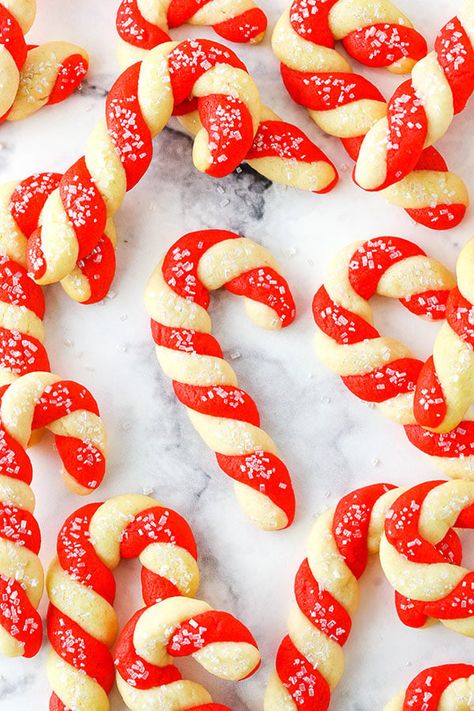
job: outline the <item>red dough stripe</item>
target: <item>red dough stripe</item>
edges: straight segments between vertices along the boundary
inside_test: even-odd
[[[269,267],[261,267],[249,271],[233,279],[225,284],[225,288],[232,293],[264,304],[274,310],[277,314],[282,324],[286,325],[290,325],[293,321],[295,317],[295,306],[293,298],[287,283],[285,279],[273,269]]]
[[[387,365],[362,375],[345,376],[341,378],[346,387],[355,395],[365,401],[379,403],[386,401],[401,394],[415,391],[417,381],[423,365],[422,361],[412,358],[406,358],[393,361]]]
[[[19,183],[16,187],[12,194],[9,207],[12,215],[19,227],[22,233],[29,237],[37,227],[41,211],[47,198],[58,186],[61,178],[61,174],[55,173],[36,173]]]
[[[474,455],[474,422],[467,420],[461,423],[454,429],[447,433],[434,433],[429,431],[418,425],[409,425],[405,426],[405,431],[410,442],[423,452],[431,456],[445,458],[462,458]]]
[[[253,7],[234,17],[213,25],[213,30],[228,41],[239,43],[243,43],[252,42],[259,39],[265,33],[267,26],[267,19],[265,14],[259,7]]]
[[[295,499],[290,475],[286,466],[279,458],[269,452],[257,452],[253,454],[229,456],[216,453],[216,459],[221,469],[234,480],[246,485],[268,497],[272,502],[284,511],[287,516],[289,526],[294,519],[295,507]]]
[[[10,505],[0,502],[0,537],[15,544],[25,547],[37,555],[40,549],[41,541],[41,536],[38,524],[35,518],[29,511],[20,509]]]
[[[370,324],[365,320],[357,315],[338,305],[331,298],[323,285],[317,292],[313,300],[313,314],[315,322],[320,329],[328,336],[340,344],[348,345],[358,343],[366,339],[376,338],[380,336],[379,332]]]
[[[435,49],[440,65],[451,88],[455,114],[460,113],[465,107],[474,90],[474,51],[469,38],[458,18],[454,17],[440,32],[435,41]]]
[[[246,627],[234,617],[228,613],[220,611],[210,610],[183,622],[176,626],[167,646],[168,653],[174,657],[184,657],[189,656],[211,644],[231,642],[236,643],[247,643],[257,647],[255,640]]]
[[[156,344],[173,350],[210,356],[218,358],[222,358],[223,354],[219,344],[215,338],[210,334],[203,333],[189,329],[169,327],[163,325],[151,319],[151,325],[152,335]]]
[[[41,617],[29,600],[25,591],[19,582],[0,574],[0,624],[11,636],[23,645],[23,657],[30,658],[37,654],[42,644],[42,626]]]
[[[107,694],[110,692],[114,683],[115,671],[112,657],[106,646],[89,634],[70,618],[62,613],[51,604],[48,610],[47,620],[49,641],[55,652],[68,664],[97,681]]]
[[[153,150],[151,133],[143,116],[138,98],[138,87],[141,64],[137,63],[124,71],[113,85],[107,97],[106,106],[107,127],[126,174],[127,180],[127,190],[132,189],[140,180],[148,168],[151,161]]]
[[[122,0],[117,12],[116,21],[116,26],[119,36],[126,42],[136,47],[146,50],[150,50],[162,43],[170,41],[170,36],[159,27],[149,22],[144,18],[139,9],[137,0]]]
[[[328,591],[322,590],[313,575],[307,559],[301,564],[296,576],[295,581],[295,597],[301,611],[315,627],[333,641],[342,646],[346,643],[350,633],[352,625],[351,617],[344,608]]]
[[[50,366],[49,359],[43,344],[35,338],[31,336],[26,336],[18,331],[13,331],[4,328],[0,328],[0,368],[4,368],[18,376],[37,371],[50,371]]]
[[[197,560],[197,553],[196,544],[191,529],[185,520],[173,510],[158,506],[143,511],[134,517],[125,530],[121,539],[120,550],[121,556],[126,559],[138,557],[150,543],[159,543],[172,544],[188,551],[193,558]]]
[[[339,552],[344,558],[346,564],[357,579],[361,577],[366,567],[368,559],[368,553],[367,542],[370,520],[373,508],[377,500],[388,491],[394,488],[391,484],[375,484],[357,490],[344,497],[339,501],[334,514],[332,530]]]
[[[60,565],[71,577],[89,587],[102,597],[112,604],[115,596],[115,583],[113,575],[106,565],[99,559],[90,540],[89,527],[91,518],[101,505],[100,503],[93,503],[80,508],[67,518],[58,536],[57,545],[57,554]]]
[[[409,685],[406,691],[403,703],[403,711],[411,711],[418,709],[425,711],[438,711],[441,698],[444,692],[450,684],[459,679],[466,678],[474,674],[474,666],[466,664],[451,664],[447,665],[434,667],[425,670],[416,676]]]
[[[183,405],[200,413],[212,416],[232,419],[247,422],[257,427],[260,425],[260,417],[256,404],[244,390],[231,386],[195,386],[173,381],[173,388],[178,399]]]
[[[48,105],[53,105],[61,102],[68,98],[78,87],[88,72],[89,63],[81,54],[77,53],[69,56],[61,63],[56,80],[48,99]]]
[[[25,308],[33,312],[41,321],[44,317],[45,307],[44,297],[41,288],[28,275],[25,269],[20,264],[3,255],[0,259],[0,281],[1,285],[0,294],[0,301],[6,304]]]
[[[345,106],[355,101],[366,100],[384,102],[384,97],[372,83],[360,75],[352,73],[322,73],[304,72],[292,69],[281,63],[280,68],[283,81],[287,90],[294,101],[310,110],[319,111],[331,110]]]
[[[282,641],[277,652],[276,663],[276,671],[282,683],[287,690],[291,697],[300,708],[315,711],[327,711],[330,703],[330,687],[323,676],[296,648],[288,635]]]
[[[87,410],[99,416],[98,405],[91,393],[84,387],[73,381],[61,380],[45,387],[45,388],[35,407],[32,424],[32,429],[39,429],[45,427],[51,423],[78,410]]]
[[[352,32],[343,39],[343,44],[346,50],[351,56],[355,56],[361,63],[375,68],[389,67],[395,63],[407,57],[417,61],[423,58],[426,54],[428,49],[426,41],[422,35],[414,29],[400,24],[376,23]]]
[[[0,7],[0,43],[11,55],[19,71],[20,71],[26,60],[27,54],[27,47],[21,26],[13,14],[9,12],[7,8],[2,4]]]

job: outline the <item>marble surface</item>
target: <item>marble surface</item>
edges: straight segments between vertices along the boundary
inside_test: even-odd
[[[413,224],[403,211],[385,204],[381,198],[363,193],[350,183],[350,163],[336,140],[323,137],[298,107],[292,106],[284,91],[267,39],[262,47],[238,50],[260,84],[264,100],[282,115],[296,121],[331,154],[341,173],[341,184],[328,196],[315,196],[273,185],[246,169],[218,183],[193,170],[189,139],[170,127],[156,142],[156,157],[145,179],[126,199],[116,221],[120,239],[117,277],[110,295],[102,304],[86,307],[70,303],[58,287],[47,290],[47,345],[55,371],[86,384],[98,399],[109,430],[110,454],[107,478],[94,500],[125,492],[151,492],[185,516],[192,526],[199,546],[202,576],[201,596],[215,607],[232,611],[249,625],[260,645],[265,664],[255,677],[238,685],[217,682],[195,665],[183,665],[192,678],[204,682],[219,701],[238,711],[261,710],[263,691],[292,598],[292,584],[313,519],[351,489],[373,482],[413,483],[438,476],[426,459],[410,445],[399,428],[350,395],[338,380],[318,363],[312,349],[311,298],[321,282],[328,257],[347,242],[383,234],[408,236],[453,268],[458,250],[473,233],[473,212],[455,232],[438,234]],[[214,295],[211,313],[215,332],[227,354],[240,355],[233,362],[242,386],[254,396],[261,410],[263,426],[271,433],[292,473],[299,504],[296,522],[289,531],[274,534],[255,531],[238,509],[229,480],[218,470],[213,457],[197,436],[156,363],[142,299],[145,280],[164,251],[186,231],[210,227],[231,228],[268,246],[280,261],[296,297],[298,317],[294,325],[281,333],[263,333],[247,321],[240,302],[228,295]],[[36,170],[63,170],[82,153],[86,137],[103,110],[104,96],[116,75],[114,21],[116,2],[41,0],[32,39],[67,38],[87,46],[92,58],[92,71],[81,92],[62,106],[44,110],[24,123],[0,127],[0,181],[24,176]],[[420,632],[403,629],[396,618],[390,591],[375,560],[362,584],[361,605],[346,652],[346,673],[333,698],[332,708],[344,711],[376,711],[424,665],[472,659],[472,643],[437,626]],[[45,443],[33,451],[38,518],[43,532],[42,560],[47,564],[53,553],[56,534],[66,515],[84,502],[65,491],[58,474],[58,462]],[[46,709],[49,692],[45,671],[46,648],[35,660],[0,660],[0,711]],[[437,327],[418,321],[394,303],[376,304],[377,324],[385,331],[409,340],[417,356],[428,356]],[[472,123],[472,104],[440,145],[452,168],[462,174],[473,191],[474,151],[467,149]],[[458,0],[399,0],[431,41],[443,22],[457,11]],[[130,562],[118,571],[118,610],[123,621],[138,604],[138,566]],[[263,0],[273,24],[287,0]],[[376,81],[388,91],[397,80],[380,72]],[[125,708],[114,691],[111,709],[118,711]]]

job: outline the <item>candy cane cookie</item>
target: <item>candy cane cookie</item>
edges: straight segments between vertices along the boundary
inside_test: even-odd
[[[387,514],[404,490],[384,484],[376,484],[359,489],[345,496],[334,509],[323,513],[315,522],[307,544],[307,557],[298,570],[295,581],[296,604],[291,611],[288,622],[288,635],[281,641],[276,658],[276,669],[270,678],[265,695],[264,711],[295,711],[300,708],[309,711],[326,711],[330,705],[331,695],[341,678],[344,667],[343,647],[348,639],[359,602],[359,579],[365,571],[369,556],[378,553]],[[460,515],[449,517],[438,509],[431,525],[439,529],[435,548],[444,556],[443,561],[459,554],[460,545],[455,531],[448,529],[447,518],[453,525],[472,526],[474,483],[462,481],[431,482],[432,491],[429,495],[436,497],[438,491],[449,492],[458,503],[469,488],[468,502],[464,502],[464,510]],[[422,500],[427,485],[418,485],[408,491],[415,500]],[[459,614],[455,600],[446,599],[446,607]],[[429,517],[429,502],[425,501],[423,516]]]
[[[95,400],[86,388],[47,372],[34,372],[22,376],[1,391],[0,412],[0,651],[10,656],[35,656],[42,640],[41,619],[36,611],[43,589],[43,572],[38,556],[40,544],[40,532],[34,516],[34,496],[31,488],[32,468],[26,450],[33,431],[46,427],[54,434],[56,447],[63,463],[63,477],[68,487],[76,493],[85,494],[96,488],[104,476],[106,440],[105,430]]]
[[[191,653],[204,666],[224,664],[229,677],[253,672],[260,660],[254,640],[243,625],[226,613],[212,611],[207,604],[193,599],[199,585],[196,544],[191,529],[181,516],[152,498],[141,495],[124,495],[81,508],[67,519],[58,536],[57,555],[48,572],[47,583],[50,605],[48,613],[48,635],[52,648],[48,662],[48,674],[53,690],[49,708],[56,710],[75,709],[106,711],[109,707],[108,695],[114,682],[114,662],[111,651],[117,631],[117,618],[114,610],[115,584],[112,572],[123,558],[139,558],[142,565],[141,579],[143,599],[148,607],[136,613],[124,629],[115,651],[115,662],[119,687],[125,699],[146,695],[146,704],[135,708],[149,708],[153,699],[155,709],[170,708],[157,702],[174,699],[174,709],[186,709],[178,701],[203,698],[195,703],[212,701],[201,685],[182,680],[176,668],[170,666],[169,654],[176,656]]]
[[[267,25],[266,14],[251,0],[166,0],[122,0],[117,13],[116,26],[119,37],[118,53],[120,63],[127,66],[143,59],[145,54],[159,44],[170,41],[169,30],[187,23],[198,26],[212,26],[215,32],[226,40],[239,43],[258,43],[263,39]]]
[[[330,159],[296,126],[282,120],[266,106],[262,106],[259,126],[252,145],[246,157],[246,162],[256,171],[273,182],[317,193],[326,193],[333,189],[338,181],[337,171]],[[142,59],[153,47],[169,40],[168,36],[160,31],[157,35],[149,26],[148,32],[140,31],[137,22],[137,13],[140,2],[125,0],[120,7],[118,18],[121,24],[116,24],[122,39],[131,34],[132,45],[126,42],[119,43],[119,63],[123,69]],[[185,129],[192,137],[196,136],[202,128],[195,100],[185,102],[174,108],[174,114]],[[164,24],[163,3],[158,2],[154,8],[158,13],[155,24]],[[200,3],[200,15],[205,7],[207,11],[217,6],[216,0],[211,0],[206,3]],[[231,2],[224,9],[229,12],[233,12],[239,7],[244,6],[240,3]],[[176,10],[177,3],[171,2],[167,11],[172,12]],[[244,0],[246,6],[249,0]],[[133,22],[132,15],[136,18]]]
[[[340,139],[352,159],[356,161],[363,138],[374,124],[387,114],[387,105],[381,92],[370,82],[361,75],[353,72],[349,63],[334,47],[336,40],[345,38],[346,49],[357,59],[376,66],[386,63],[393,70],[407,70],[425,48],[419,35],[412,29],[408,20],[389,2],[334,1],[326,2],[319,0],[293,0],[290,8],[283,13],[274,30],[272,38],[273,51],[280,62],[283,82],[293,100],[306,108],[314,122],[325,132]],[[461,179],[449,171],[444,160],[436,150],[431,149],[420,156],[403,181],[383,192],[384,197],[391,203],[403,207],[414,220],[433,229],[448,229],[457,225],[464,217],[469,200],[466,188]]]
[[[405,691],[396,696],[384,707],[384,711],[416,711],[424,709],[424,711],[442,711],[446,709],[453,711],[469,711],[474,705],[474,666],[467,664],[448,664],[429,668],[421,672],[414,678]]]
[[[260,428],[260,418],[256,405],[247,393],[238,386],[236,374],[225,359],[217,341],[211,334],[211,322],[207,311],[209,304],[209,291],[223,287],[235,294],[245,297],[245,305],[250,318],[259,326],[269,329],[284,328],[293,321],[295,312],[293,298],[270,253],[253,241],[223,230],[205,230],[185,235],[172,246],[152,275],[145,292],[145,306],[150,317],[157,358],[165,374],[172,379],[176,396],[185,407],[193,425],[207,445],[215,452],[219,467],[234,480],[234,489],[241,506],[250,519],[265,530],[278,530],[290,525],[294,516],[294,495],[289,472],[279,456],[275,444],[266,432]]]
[[[403,425],[406,433],[412,443],[431,458],[434,463],[450,476],[470,479],[474,478],[474,424],[469,415],[453,430],[446,434],[438,434],[425,430],[417,424],[414,414],[414,393],[423,365],[402,342],[380,334],[374,326],[370,298],[376,294],[399,299],[402,305],[416,315],[440,321],[446,317],[446,306],[456,282],[454,276],[440,263],[427,255],[414,243],[395,237],[381,237],[347,246],[332,260],[323,286],[317,292],[313,301],[313,314],[317,329],[315,343],[317,355],[326,366],[341,376],[344,383],[353,394],[367,402],[375,403],[382,414]]]
[[[474,90],[474,0],[463,0],[460,12],[443,27],[436,39],[434,51],[415,65],[409,81],[403,83],[395,92],[389,102],[387,116],[380,119],[368,132],[362,144],[355,171],[355,181],[366,190],[380,190],[399,182],[414,168],[424,148],[432,145],[443,136],[451,124],[453,117],[464,109]]]
[[[431,618],[441,621],[443,625],[463,635],[474,638],[474,573],[460,565],[460,559],[449,561],[438,547],[453,527],[474,528],[474,482],[461,480],[449,482],[428,482],[401,494],[391,506],[387,514],[380,545],[380,559],[385,575],[398,594],[409,600],[409,604],[398,608],[401,619],[404,623],[414,627],[422,626]]]
[[[433,354],[424,365],[418,378],[414,401],[414,413],[418,423],[437,432],[445,433],[456,427],[474,403],[474,330],[472,320],[474,309],[474,239],[471,239],[462,250],[457,261],[457,286],[452,290],[446,305],[446,319],[435,340]]]
[[[236,55],[222,45],[206,40],[190,40],[178,43],[165,43],[148,52],[143,62],[134,65],[123,72],[110,91],[106,103],[106,121],[100,123],[92,133],[85,155],[66,172],[57,189],[47,199],[41,214],[40,225],[30,238],[28,246],[28,267],[38,284],[46,284],[60,280],[70,274],[76,263],[92,251],[102,236],[107,221],[118,209],[125,195],[141,178],[149,166],[152,156],[152,138],[161,132],[174,110],[189,97],[196,98],[202,127],[195,138],[193,156],[196,167],[214,177],[227,175],[244,160],[251,149],[260,123],[261,106],[257,87]],[[332,165],[326,188],[336,183]],[[274,174],[277,181],[282,172],[280,161]],[[269,146],[267,152],[275,149]]]

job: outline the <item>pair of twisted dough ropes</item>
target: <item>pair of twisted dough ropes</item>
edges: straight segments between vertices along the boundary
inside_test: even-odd
[[[283,81],[292,98],[307,109],[314,122],[327,133],[340,138],[352,159],[357,159],[363,138],[374,125],[387,114],[387,105],[380,91],[364,77],[353,72],[349,63],[334,47],[336,40],[342,39],[349,54],[368,66],[384,66],[393,72],[407,72],[426,53],[426,44],[405,16],[388,0],[368,3],[364,0],[293,0],[290,9],[283,14],[275,28],[272,39],[273,50],[280,62]],[[456,226],[463,219],[468,203],[467,189],[461,179],[448,171],[445,161],[435,149],[429,148],[419,155],[402,181],[383,191],[384,196],[392,203],[404,208],[415,221],[434,229],[446,229]],[[372,155],[367,152],[368,162]]]
[[[118,688],[127,706],[134,711],[142,711],[146,709],[184,711],[231,711],[226,707],[214,704],[208,692],[199,684],[183,679],[173,663],[174,658],[191,656],[210,672],[223,679],[240,680],[253,673],[259,667],[260,657],[256,642],[243,624],[227,613],[213,610],[207,603],[194,599],[199,583],[196,546],[192,532],[184,519],[152,498],[141,495],[126,495],[113,498],[102,504],[91,504],[78,510],[67,519],[58,537],[57,558],[50,567],[47,582],[50,605],[48,613],[48,635],[52,648],[48,662],[48,673],[53,692],[50,703],[50,710],[109,711],[108,695],[113,685],[115,664]],[[122,559],[136,558],[140,558],[142,592],[146,607],[135,613],[121,633],[113,655],[110,650],[117,632],[117,618],[113,608],[115,584],[112,572]]]
[[[211,334],[211,323],[207,310],[209,303],[209,291],[222,287],[235,294],[245,297],[245,305],[250,318],[260,327],[276,330],[288,325],[294,320],[295,306],[288,285],[279,272],[275,260],[268,251],[256,243],[231,232],[216,230],[207,230],[187,234],[172,246],[152,275],[145,292],[146,310],[151,317],[152,334],[155,341],[157,358],[165,374],[173,380],[173,388],[178,399],[186,408],[192,423],[204,441],[215,452],[219,467],[234,480],[234,488],[240,504],[250,519],[263,529],[276,530],[289,526],[294,518],[295,502],[290,476],[271,438],[260,426],[259,411],[250,396],[238,386],[236,374],[224,357],[219,344]]]
[[[251,0],[236,0],[232,2],[222,2],[222,0],[157,0],[151,3],[146,0],[122,0],[117,13],[116,26],[120,38],[119,53],[125,52],[128,57],[133,56],[135,62],[143,59],[144,53],[171,39],[168,34],[169,28],[175,28],[186,23],[198,26],[212,26],[215,32],[226,40],[241,43],[258,43],[263,39],[267,25],[267,19],[263,11]]]
[[[39,46],[28,46],[24,36],[32,26],[36,9],[35,0],[1,0],[0,8],[0,121],[23,119],[44,106],[59,103],[68,97],[79,85],[87,73],[88,67],[88,55],[82,48],[67,42],[49,42]]]
[[[330,266],[324,284],[315,295],[313,302],[313,315],[317,327],[316,350],[323,363],[341,376],[346,387],[359,398],[377,405],[384,415],[403,425],[410,441],[419,449],[430,456],[434,463],[451,477],[474,478],[474,424],[468,405],[472,400],[472,383],[468,381],[472,368],[472,326],[469,321],[471,306],[459,289],[472,297],[472,242],[463,252],[460,259],[462,273],[458,289],[454,276],[441,264],[428,256],[414,243],[395,237],[381,237],[362,243],[349,245],[335,257]],[[436,342],[434,362],[439,369],[447,404],[436,396],[440,393],[432,358],[424,365],[398,340],[381,335],[372,324],[373,319],[369,299],[376,294],[396,298],[414,314],[435,320],[446,319]],[[441,425],[439,433],[430,431],[417,424],[430,425],[440,422],[436,414],[444,412],[450,416],[444,421],[455,427],[446,432]],[[461,377],[458,388],[456,380],[467,365],[466,377]],[[426,409],[426,403],[434,405]]]
[[[296,605],[289,614],[288,634],[280,644],[276,660],[276,671],[270,678],[265,697],[265,711],[287,711],[299,709],[310,711],[326,711],[330,704],[331,694],[343,674],[343,647],[349,636],[359,597],[358,580],[366,568],[368,556],[379,551],[384,572],[396,590],[399,613],[405,623],[418,628],[430,618],[438,619],[446,626],[470,637],[474,637],[474,574],[461,566],[461,545],[453,527],[474,528],[474,483],[466,481],[426,482],[405,491],[382,484],[365,487],[345,496],[333,510],[327,511],[317,519],[309,538],[306,557],[295,578]],[[438,709],[437,701],[443,692],[451,703],[440,708],[467,709],[466,692],[473,693],[472,679],[454,685],[451,677],[440,670],[440,679],[435,682],[432,704],[424,708],[415,692],[418,684],[408,690],[404,703],[398,698],[387,709]],[[463,666],[457,676],[465,678],[473,670]]]
[[[107,221],[119,207],[127,190],[131,189],[147,170],[152,156],[152,138],[164,128],[173,111],[189,97],[197,98],[199,115],[203,126],[199,131],[194,142],[194,162],[199,169],[217,177],[227,175],[248,156],[261,172],[274,172],[276,180],[287,181],[285,166],[293,164],[295,155],[301,158],[303,183],[311,182],[310,176],[322,170],[325,177],[322,185],[315,185],[315,189],[326,189],[335,182],[336,174],[332,166],[303,134],[289,125],[278,121],[263,126],[258,145],[253,142],[258,134],[262,109],[257,88],[235,53],[221,45],[205,40],[192,40],[179,43],[166,43],[149,52],[143,61],[125,70],[107,96],[106,122],[100,122],[92,134],[84,157],[80,159],[62,177],[58,187],[48,196],[40,216],[40,225],[30,238],[28,245],[28,267],[38,283],[44,284],[63,279],[73,271],[77,262],[86,257],[96,246],[103,236]]]
[[[464,109],[474,90],[474,0],[463,0],[460,12],[442,28],[436,39],[434,51],[414,65],[410,80],[404,83],[395,91],[388,104],[387,116],[380,119],[365,136],[356,165],[355,180],[363,188],[369,190],[382,190],[397,183],[412,171],[425,148],[431,146],[445,134],[455,115]]]

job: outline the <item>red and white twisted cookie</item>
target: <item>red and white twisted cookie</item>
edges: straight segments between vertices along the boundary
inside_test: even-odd
[[[345,46],[352,55],[364,63],[379,66],[384,63],[392,69],[407,70],[426,48],[419,35],[412,30],[407,19],[387,0],[375,3],[313,0],[293,0],[290,9],[285,12],[276,25],[272,39],[273,50],[280,62],[283,81],[293,100],[307,108],[312,119],[325,132],[341,139],[351,158],[357,159],[361,143],[370,128],[386,115],[387,105],[380,91],[364,77],[353,72],[349,63],[334,47],[336,39],[345,38]],[[383,192],[389,202],[404,208],[413,219],[433,229],[447,229],[455,226],[463,219],[468,203],[467,189],[460,178],[448,171],[446,163],[437,151],[430,149],[417,158],[404,180]],[[385,29],[379,25],[389,25]]]
[[[77,493],[84,494],[96,488],[104,476],[106,438],[104,426],[99,416],[97,404],[88,390],[74,382],[63,380],[51,373],[35,372],[22,376],[0,392],[0,639],[0,651],[11,656],[21,655],[29,657],[35,655],[41,644],[41,620],[36,610],[43,590],[43,572],[38,557],[40,534],[34,515],[34,496],[30,486],[32,475],[31,463],[26,451],[32,432],[47,427],[55,436],[55,443],[63,465],[63,477],[69,488]]]
[[[334,510],[327,511],[318,518],[312,530],[307,546],[307,557],[299,568],[295,581],[296,604],[291,611],[288,623],[288,634],[280,644],[276,659],[276,671],[270,678],[265,697],[264,711],[326,711],[330,705],[331,693],[341,678],[344,667],[343,648],[350,634],[353,617],[357,610],[359,601],[359,579],[365,571],[369,555],[377,553],[383,532],[386,514],[403,491],[384,484],[376,484],[355,491],[341,499]],[[451,528],[448,532],[448,518],[452,525],[473,525],[474,508],[473,503],[474,483],[462,481],[430,483],[433,497],[451,496],[459,503],[466,494],[465,510],[456,521],[456,514],[450,516],[438,508],[430,509],[430,502],[425,500],[427,485],[414,486],[408,493],[422,508],[421,516],[428,521],[431,512],[438,517],[430,521],[431,530],[438,528],[436,548],[443,556],[442,569],[435,565],[429,566],[433,577],[443,579],[445,562],[451,559],[452,551],[460,550],[459,538]],[[458,601],[445,596],[445,614],[459,615]],[[434,555],[431,551],[425,558],[431,563]],[[407,545],[411,539],[407,530]],[[440,607],[444,601],[438,600]]]
[[[401,494],[391,506],[388,512],[380,546],[380,558],[382,567],[387,578],[398,594],[409,600],[409,605],[399,605],[400,617],[404,623],[414,627],[422,626],[431,618],[439,620],[447,627],[466,636],[474,637],[474,573],[461,565],[461,551],[454,550],[448,560],[444,551],[439,548],[453,526],[474,529],[474,482],[457,481],[453,482],[428,482]]]
[[[151,277],[145,292],[145,304],[152,321],[152,334],[155,341],[157,358],[166,375],[172,379],[175,394],[186,408],[192,423],[206,444],[215,451],[219,467],[234,480],[234,488],[240,504],[250,519],[263,529],[276,530],[289,526],[294,518],[295,500],[289,472],[279,456],[275,444],[266,432],[260,428],[260,416],[256,405],[247,393],[238,386],[236,374],[224,358],[220,345],[211,334],[211,322],[207,311],[209,304],[209,291],[223,287],[235,294],[245,297],[245,305],[249,315],[260,327],[271,329],[285,327],[293,321],[295,313],[293,298],[270,253],[258,244],[231,232],[216,230],[205,230],[185,235],[172,246]]]
[[[62,176],[56,173],[37,173],[20,182],[14,181],[0,185],[0,254],[16,263],[16,268],[22,275],[26,275],[26,253],[28,239],[38,226],[44,204],[51,193],[58,187]],[[103,299],[109,288],[115,274],[115,254],[116,234],[112,220],[108,220],[104,232],[95,249],[85,258],[79,261],[72,273],[62,280],[61,285],[71,298],[82,303],[95,303]],[[31,276],[22,276],[29,292],[39,294]]]
[[[77,261],[85,258],[95,247],[104,233],[106,222],[118,209],[126,192],[136,184],[147,170],[152,157],[152,138],[162,130],[175,109],[189,97],[197,99],[201,127],[194,141],[193,157],[197,168],[215,177],[227,175],[244,160],[251,149],[258,129],[262,109],[257,88],[242,63],[232,51],[219,44],[205,40],[190,40],[179,43],[165,43],[148,53],[142,63],[136,64],[124,71],[107,96],[106,121],[100,123],[92,133],[85,156],[78,161],[64,174],[57,189],[47,199],[40,218],[40,226],[29,239],[28,266],[38,283],[45,284],[60,280],[72,272]],[[283,138],[284,156],[291,160],[296,157],[304,163],[329,163],[321,153],[311,154],[308,145],[301,147],[303,135],[297,132],[294,141]],[[268,141],[258,149],[258,158],[277,156],[274,179],[286,182],[280,154],[272,141]],[[327,189],[336,183],[334,166],[324,166],[326,179],[313,187],[319,190]]]
[[[473,321],[474,307],[474,239],[471,239],[462,250],[458,258],[456,270],[457,276],[457,286],[451,292],[446,305],[446,319],[435,340],[433,354],[424,365],[418,378],[414,401],[414,412],[418,423],[437,432],[448,432],[456,427],[472,406],[474,402],[474,325]]]
[[[247,628],[229,613],[214,610],[204,601],[181,597],[173,597],[140,611],[129,621],[120,636],[114,655],[117,672],[117,682],[119,690],[128,708],[134,711],[145,711],[152,708],[158,711],[231,711],[225,707],[213,703],[210,694],[201,685],[183,678],[174,663],[174,659],[192,656],[206,671],[222,679],[234,681],[245,679],[256,671],[260,663],[260,654],[255,640]]]
[[[456,114],[463,110],[474,90],[474,0],[463,0],[460,12],[442,28],[436,39],[434,51],[414,66],[411,79],[401,85],[390,99],[387,115],[373,126],[363,141],[355,170],[355,180],[363,188],[369,190],[380,190],[397,183],[415,168],[424,148],[432,145],[444,135]]]
[[[474,696],[474,666],[467,664],[448,664],[426,669],[421,672],[414,678],[405,691],[396,696],[384,707],[384,711],[442,711],[446,709],[453,711],[469,711],[472,707]]]
[[[126,695],[127,681],[148,696],[148,705],[155,695],[155,710],[159,697],[174,699],[176,710],[189,707],[177,704],[178,699],[200,694],[210,701],[209,695],[199,685],[181,680],[176,668],[168,668],[167,645],[171,654],[179,656],[181,643],[198,644],[200,614],[203,622],[201,643],[210,646],[202,651],[202,664],[226,647],[222,640],[231,640],[232,631],[250,639],[251,651],[243,644],[237,649],[241,657],[234,657],[234,667],[228,660],[228,669],[243,672],[237,663],[252,659],[256,668],[259,658],[253,639],[243,625],[224,613],[211,612],[206,604],[186,598],[195,596],[199,583],[196,546],[192,532],[184,519],[152,498],[141,495],[125,495],[79,509],[67,519],[58,537],[57,558],[49,569],[47,582],[50,605],[48,613],[48,634],[52,647],[48,663],[48,674],[53,690],[49,708],[53,711],[68,709],[91,709],[105,711],[109,709],[108,694],[114,682],[114,661],[110,650],[117,632],[117,618],[114,610],[115,584],[112,572],[123,558],[139,558],[142,565],[141,577],[143,598],[148,607],[135,614],[123,632],[115,653],[120,690]],[[162,621],[167,625],[168,640],[163,640]],[[168,598],[172,601],[163,607],[154,603]],[[154,652],[160,659],[149,659]]]
[[[82,48],[67,42],[49,42],[39,46],[27,46],[24,34],[31,28],[35,15],[36,5],[35,0],[1,0],[0,5],[0,92],[0,122],[4,120],[20,120],[33,113],[46,104],[50,105],[63,101],[76,89],[87,73],[89,61],[87,53]]]
[[[377,405],[384,415],[405,426],[406,434],[415,446],[430,456],[435,464],[452,477],[473,478],[474,422],[468,417],[453,430],[446,434],[435,434],[417,425],[413,410],[415,388],[423,366],[422,361],[414,358],[408,347],[397,340],[381,335],[372,323],[373,318],[369,300],[375,294],[397,299],[414,314],[436,320],[445,319],[446,305],[456,282],[452,274],[441,264],[428,256],[414,243],[395,237],[380,237],[366,242],[349,245],[335,257],[330,265],[324,284],[315,295],[313,302],[313,315],[317,327],[316,350],[323,363],[341,376],[344,383],[357,397]]]
[[[226,40],[241,43],[258,43],[263,39],[267,25],[266,14],[251,0],[153,0],[122,0],[117,13],[116,26],[120,39],[119,54],[125,56],[127,64],[142,60],[145,53],[160,44],[170,41],[169,30],[187,23],[199,26],[212,26],[215,32]]]

